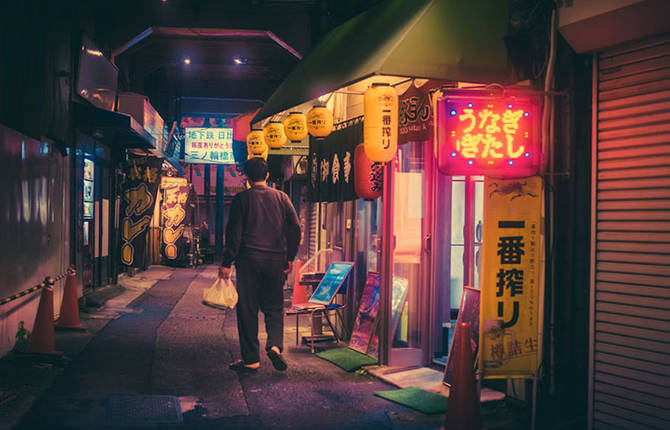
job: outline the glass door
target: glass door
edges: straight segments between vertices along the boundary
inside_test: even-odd
[[[432,340],[433,362],[445,365],[460,306],[464,286],[480,287],[482,222],[483,212],[483,177],[447,176],[436,173],[434,179],[435,186],[434,197],[434,218],[437,220],[434,227],[433,266],[432,281],[434,298],[432,313]]]
[[[429,255],[430,200],[423,197],[430,195],[431,175],[426,170],[426,158],[433,156],[426,142],[413,142],[403,145],[398,151],[397,157],[386,167],[384,205],[384,242],[382,260],[383,265],[382,276],[383,288],[388,295],[388,302],[382,301],[382,306],[385,306],[384,347],[387,353],[387,363],[392,366],[410,366],[426,364],[429,360],[428,347],[429,331],[429,287],[430,266]]]

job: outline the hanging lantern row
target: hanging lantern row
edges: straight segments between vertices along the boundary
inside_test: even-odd
[[[267,144],[265,143],[263,131],[259,130],[252,130],[247,137],[247,142],[248,158],[260,157],[267,160],[268,153],[269,149]]]
[[[375,83],[366,90],[364,97],[364,148],[366,154],[372,162],[387,162],[392,160],[396,155],[398,136],[398,97],[395,89],[386,83]]]

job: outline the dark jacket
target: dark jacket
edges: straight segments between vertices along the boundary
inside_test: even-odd
[[[226,246],[222,263],[223,267],[230,267],[233,262],[244,257],[288,261],[294,260],[297,253],[301,237],[300,226],[296,212],[291,202],[285,193],[263,185],[256,185],[249,189],[238,193],[233,199],[226,231]]]

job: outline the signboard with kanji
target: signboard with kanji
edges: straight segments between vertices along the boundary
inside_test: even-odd
[[[233,128],[205,128],[187,127],[185,130],[185,163],[216,164],[235,164],[233,153]]]
[[[530,378],[536,373],[541,357],[542,310],[543,284],[541,275],[544,263],[543,240],[541,231],[543,188],[540,176],[514,180],[485,179],[482,276],[481,291],[480,369],[484,377],[493,378],[519,377]]]
[[[437,149],[438,168],[444,175],[480,175],[510,178],[531,176],[538,173],[541,161],[539,102],[529,97],[485,97],[465,96],[462,92],[457,95],[446,94],[437,101]]]

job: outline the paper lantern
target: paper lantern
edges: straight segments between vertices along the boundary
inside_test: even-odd
[[[284,132],[284,128],[282,123],[278,121],[270,121],[265,127],[263,132],[264,134],[264,140],[268,147],[273,148],[279,148],[283,147],[286,141],[286,136]]]
[[[365,151],[370,160],[377,162],[387,162],[392,160],[395,156],[397,148],[398,132],[398,97],[394,88],[387,84],[383,84],[375,83],[366,90],[364,98],[364,145]]]
[[[315,105],[308,113],[306,118],[308,131],[311,136],[323,138],[327,136],[331,133],[333,126],[333,116],[332,112],[322,105]]]
[[[303,140],[307,135],[307,128],[306,119],[305,115],[300,112],[291,112],[284,121],[284,130],[286,135],[288,139],[294,142],[298,142]]]
[[[247,137],[247,142],[248,158],[261,157],[267,160],[268,148],[264,141],[263,131],[259,130],[252,130]]]
[[[354,183],[356,195],[361,198],[371,200],[381,197],[383,186],[383,168],[382,164],[373,162],[367,157],[363,143],[356,146],[354,157]]]

